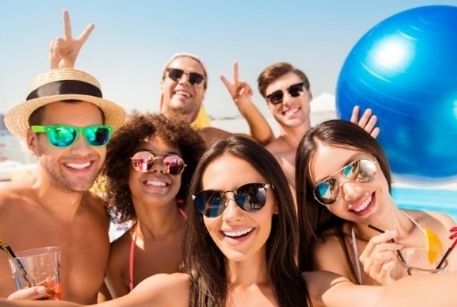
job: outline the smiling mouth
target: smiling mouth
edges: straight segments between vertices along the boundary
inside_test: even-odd
[[[89,161],[88,162],[82,163],[65,163],[64,165],[68,168],[74,170],[83,170],[89,168],[92,164],[94,162]]]
[[[246,236],[251,233],[254,229],[255,228],[251,228],[247,229],[238,231],[223,231],[221,232],[225,235],[224,236],[235,239],[241,238]]]
[[[360,215],[367,211],[367,209],[371,208],[374,203],[375,195],[374,191],[370,196],[366,198],[361,202],[356,205],[358,206],[353,206],[348,210],[356,214]]]
[[[169,185],[165,182],[156,180],[146,180],[145,182],[144,180],[144,184],[148,186],[157,187],[166,187]]]
[[[177,90],[172,94],[181,96],[183,97],[186,98],[192,98],[192,95],[188,92],[181,90]]]
[[[283,117],[284,116],[289,115],[294,115],[298,113],[298,112],[302,109],[298,107],[296,108],[291,108],[287,110],[282,112]]]

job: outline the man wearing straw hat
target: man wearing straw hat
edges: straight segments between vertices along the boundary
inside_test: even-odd
[[[118,105],[103,98],[98,81],[86,72],[72,69],[54,69],[39,76],[33,81],[26,101],[12,108],[5,116],[5,124],[9,131],[26,142],[28,147],[37,156],[37,170],[36,174],[21,181],[6,183],[0,187],[0,239],[10,246],[14,251],[47,246],[59,246],[62,250],[61,273],[61,283],[63,299],[86,304],[95,303],[98,291],[103,281],[109,250],[108,227],[109,223],[103,201],[88,191],[97,176],[105,158],[107,144],[113,131],[123,124],[125,115],[123,109]],[[14,285],[6,256],[0,256],[0,296],[6,296],[14,291]]]

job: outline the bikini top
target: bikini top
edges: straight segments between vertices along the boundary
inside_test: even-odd
[[[136,228],[133,233],[129,251],[129,291],[132,291],[134,287],[134,259],[135,255],[136,237]],[[184,219],[185,220],[187,220],[187,215],[185,211],[181,208],[177,208],[180,214]]]

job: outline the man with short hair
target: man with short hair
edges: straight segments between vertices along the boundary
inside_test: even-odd
[[[293,192],[295,191],[295,157],[299,142],[311,126],[310,111],[310,102],[312,97],[309,80],[305,73],[286,62],[280,62],[266,67],[260,74],[258,78],[258,89],[262,96],[266,99],[270,112],[278,123],[280,131],[279,136],[273,139],[266,147],[277,159],[286,175],[290,186]],[[356,123],[370,133],[375,138],[379,133],[379,128],[376,127],[377,118],[373,115],[371,110],[367,109],[359,119],[359,108],[355,106],[352,116],[351,121]]]
[[[4,183],[0,186],[0,239],[16,251],[47,246],[58,246],[62,249],[61,272],[62,299],[85,304],[96,303],[97,293],[103,282],[109,251],[108,227],[109,222],[103,201],[88,191],[96,178],[104,162],[107,144],[113,131],[123,124],[125,116],[123,109],[118,105],[103,98],[98,81],[90,75],[82,71],[71,69],[54,69],[37,77],[34,81],[26,101],[12,108],[5,116],[5,125],[11,133],[26,141],[28,147],[37,157],[37,172],[31,177],[19,181]],[[0,296],[5,297],[15,290],[7,257],[1,253],[0,258]]]
[[[198,131],[208,146],[220,139],[226,138],[233,133],[209,125],[209,118],[204,115],[203,101],[207,90],[208,80],[207,70],[201,58],[193,54],[180,52],[173,55],[164,66],[160,83],[160,112],[168,118],[179,117],[187,122]],[[77,38],[73,38],[72,33],[69,12],[63,11],[64,37],[59,37],[51,42],[50,53],[50,60],[51,68],[64,67],[72,68],[76,61],[77,56],[82,46],[94,28],[94,24],[89,24]],[[269,124],[262,114],[250,100],[242,100],[246,103],[235,100],[236,106],[249,125],[251,136],[263,144],[267,144],[274,136]],[[234,68],[235,83],[228,89],[237,97],[241,95],[250,95],[245,83],[236,82],[238,67],[235,63]]]

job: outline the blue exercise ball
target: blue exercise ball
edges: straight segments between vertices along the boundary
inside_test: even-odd
[[[378,117],[378,125],[381,130],[379,140],[387,154],[393,173],[405,178],[416,180],[428,179],[447,180],[457,175],[457,6],[443,6],[420,7],[401,12],[386,19],[375,26],[358,41],[345,60],[338,79],[336,93],[336,104],[338,117],[349,120],[354,105],[359,105],[362,109],[371,108]]]

